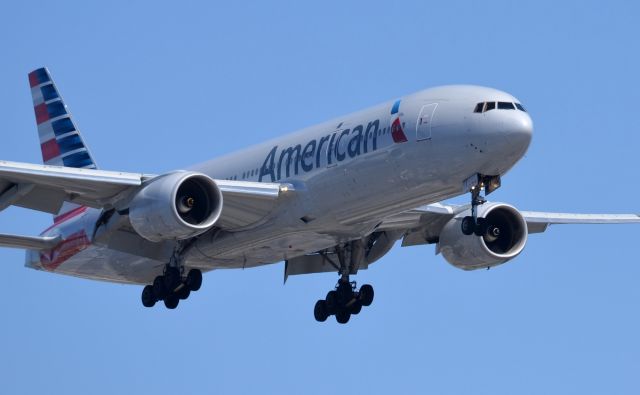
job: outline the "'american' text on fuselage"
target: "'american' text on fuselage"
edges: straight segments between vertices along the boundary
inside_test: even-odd
[[[262,182],[268,175],[269,179],[264,181],[276,182],[284,177],[289,177],[293,174],[298,175],[300,171],[309,172],[322,165],[323,152],[326,156],[326,164],[331,165],[335,163],[344,161],[347,157],[352,158],[377,149],[377,138],[381,120],[377,119],[368,123],[366,129],[362,124],[349,129],[338,130],[326,136],[309,141],[304,147],[300,144],[281,150],[276,164],[278,149],[277,145],[273,147],[267,156],[260,170],[258,181]],[[341,142],[345,138],[349,139],[347,147]],[[326,151],[322,150],[326,143]],[[371,139],[371,147],[368,146]]]

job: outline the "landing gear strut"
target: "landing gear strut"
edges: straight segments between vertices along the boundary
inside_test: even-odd
[[[478,207],[486,202],[486,200],[481,194],[482,189],[484,189],[487,195],[501,186],[500,176],[486,176],[477,174],[463,182],[471,194],[471,216],[465,216],[462,221],[461,226],[462,234],[469,235],[483,236],[487,231],[487,225],[485,219],[477,216]]]
[[[341,276],[334,289],[328,292],[325,299],[318,300],[314,307],[314,317],[319,322],[325,322],[329,316],[335,315],[337,323],[346,324],[350,319],[351,315],[355,315],[359,314],[363,306],[368,306],[372,304],[374,297],[374,291],[372,286],[368,284],[362,285],[359,290],[355,281],[350,281],[349,274],[355,272],[354,263],[360,256],[358,250],[360,245],[356,244],[349,245],[351,256],[351,265],[347,265],[345,258],[346,246],[341,246],[336,248],[336,254],[338,258],[340,266],[339,272]]]
[[[192,269],[184,276],[184,268],[181,263],[180,257],[185,247],[176,250],[173,255],[169,264],[166,265],[163,274],[156,277],[151,285],[146,285],[143,289],[141,297],[142,303],[145,307],[153,307],[159,301],[164,301],[165,307],[169,309],[175,309],[178,305],[180,300],[186,300],[192,292],[198,291],[201,287],[202,283],[202,272],[198,269]]]

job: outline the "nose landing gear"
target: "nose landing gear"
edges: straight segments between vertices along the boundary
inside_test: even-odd
[[[464,181],[465,189],[468,189],[471,194],[471,216],[465,216],[462,221],[461,226],[462,234],[469,235],[483,236],[489,231],[488,226],[484,218],[478,218],[476,209],[487,201],[481,194],[482,189],[485,189],[485,194],[487,195],[500,187],[501,183],[500,176],[488,176],[477,174]]]

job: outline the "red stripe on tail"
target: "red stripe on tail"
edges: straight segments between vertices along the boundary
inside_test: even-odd
[[[32,71],[34,72],[29,73],[28,77],[29,79],[30,87],[32,87],[36,86],[40,84],[40,82],[36,73],[36,71]]]
[[[54,219],[54,225],[56,225],[60,223],[78,215],[86,211],[87,210],[87,206],[81,206],[72,210],[57,216]]]
[[[41,144],[42,155],[44,162],[46,162],[53,158],[57,157],[61,154],[60,151],[59,146],[55,138]]]
[[[36,121],[38,125],[48,120],[49,120],[49,115],[47,106],[44,102],[34,107],[36,117]]]

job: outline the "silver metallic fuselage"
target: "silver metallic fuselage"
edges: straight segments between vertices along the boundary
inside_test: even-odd
[[[518,102],[512,95],[493,89],[473,86],[446,86],[425,90],[402,98],[397,115],[391,113],[395,100],[363,111],[348,115],[251,148],[191,167],[215,179],[242,179],[252,181],[275,181],[293,184],[297,192],[260,224],[249,229],[231,232],[211,231],[201,236],[185,258],[185,266],[205,269],[249,267],[277,262],[300,255],[317,251],[370,234],[385,217],[423,205],[436,202],[462,194],[462,182],[473,174],[503,175],[525,154],[531,140],[532,122],[528,114],[518,110],[500,110],[474,113],[476,103],[488,101]],[[162,256],[172,252],[165,247],[159,248],[157,261],[107,249],[99,246],[91,246],[69,259],[58,271],[78,276],[121,282],[147,283],[162,270]],[[84,226],[90,232],[100,211],[91,209],[84,214],[61,226],[71,228]],[[407,142],[397,142],[391,132],[391,124],[398,116]],[[379,123],[375,138],[372,126],[366,136],[367,127],[377,119]],[[433,112],[425,115],[425,107]]]

